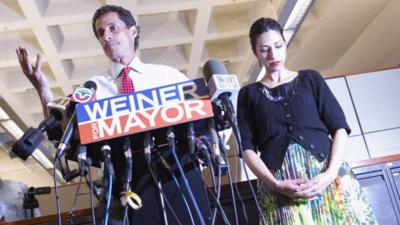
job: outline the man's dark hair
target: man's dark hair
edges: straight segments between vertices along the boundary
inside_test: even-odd
[[[279,23],[275,20],[271,18],[266,18],[262,17],[255,21],[251,26],[249,34],[252,49],[254,54],[256,54],[256,42],[258,37],[263,33],[272,30],[279,32],[284,40],[285,40],[283,33],[283,30]]]
[[[93,16],[92,21],[92,28],[95,35],[98,40],[99,37],[96,30],[95,24],[97,20],[98,19],[106,14],[110,12],[114,12],[118,14],[120,20],[124,22],[127,27],[129,28],[133,26],[136,26],[136,22],[130,11],[122,7],[113,5],[106,5],[96,10],[96,11]],[[140,31],[139,27],[137,25],[137,35],[135,39],[135,51],[139,47],[139,43]]]

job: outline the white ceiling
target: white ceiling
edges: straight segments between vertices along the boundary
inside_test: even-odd
[[[278,18],[287,0],[27,0],[0,0],[0,81],[1,97],[18,116],[26,127],[32,126],[36,127],[43,118],[40,103],[35,91],[20,70],[15,52],[17,45],[26,47],[32,55],[39,51],[44,57],[44,71],[51,83],[52,90],[56,96],[64,96],[72,92],[73,88],[87,79],[102,72],[108,67],[109,63],[92,33],[91,18],[94,11],[103,4],[120,5],[131,10],[141,28],[141,34],[139,54],[143,62],[166,64],[179,69],[191,78],[202,77],[201,69],[207,59],[219,59],[225,63],[230,73],[237,75],[241,84],[254,80],[259,69],[249,46],[248,31],[251,23],[260,16]],[[398,66],[400,61],[400,26],[398,26],[400,6],[400,0],[316,0],[300,28],[290,43],[287,66],[292,69],[313,68],[321,71],[325,77],[338,75],[359,73],[389,67]],[[41,176],[49,176],[39,168],[29,168],[18,159],[8,159],[7,149],[0,156],[0,165],[6,160],[19,161],[12,167],[0,166],[0,173],[0,177],[18,179],[34,172]],[[24,182],[36,185],[52,185],[47,178],[42,183],[33,181],[37,177],[28,175]]]

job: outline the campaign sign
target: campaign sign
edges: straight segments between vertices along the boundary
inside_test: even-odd
[[[213,117],[213,112],[209,96],[208,89],[203,78],[192,80],[127,94],[85,103],[77,104],[76,109],[77,120],[81,143],[86,144],[128,135],[161,128],[206,118]]]

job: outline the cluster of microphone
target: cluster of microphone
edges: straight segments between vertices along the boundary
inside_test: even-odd
[[[195,138],[195,131],[192,123],[187,123],[188,130],[187,134],[188,138],[188,148],[190,153],[193,154],[196,146],[201,147],[201,142],[209,141],[212,143],[202,143],[206,147],[211,146],[210,152],[214,163],[219,165],[223,168],[226,167],[226,163],[221,155],[220,144],[220,138],[218,132],[232,127],[232,121],[236,121],[235,112],[234,114],[239,86],[236,76],[228,74],[223,63],[216,60],[209,60],[203,67],[204,76],[208,86],[210,99],[212,102],[212,107],[214,115],[209,120],[207,127],[209,138],[205,139]],[[14,145],[12,150],[16,155],[25,160],[27,159],[45,138],[44,132],[46,132],[49,140],[53,140],[57,143],[58,153],[57,158],[69,148],[71,140],[77,141],[73,138],[76,127],[76,121],[75,108],[76,104],[92,101],[96,99],[95,94],[97,86],[94,81],[89,80],[81,87],[76,88],[74,92],[70,97],[57,99],[47,104],[49,116],[39,124],[38,128],[30,127],[18,141]],[[81,159],[85,159],[84,153],[85,149],[79,150],[79,144],[75,156]]]
[[[50,102],[47,105],[49,116],[41,122],[37,128],[30,127],[16,143],[12,147],[12,152],[25,161],[36,150],[42,141],[46,138],[44,134],[46,131],[47,137],[50,141],[54,141],[56,147],[60,150],[55,158],[60,158],[61,154],[66,149],[70,147],[70,143],[73,136],[76,124],[75,111],[75,104],[94,100],[97,87],[96,83],[92,81],[87,81],[82,87],[78,87],[70,97],[60,98]],[[83,173],[82,171],[71,171],[65,161],[61,161],[60,169],[62,173],[64,180],[69,181]],[[86,160],[86,148],[83,146],[77,146],[76,157],[77,155],[79,159]]]
[[[186,124],[186,137],[188,151],[192,156],[200,154],[208,166],[213,167],[215,171],[219,171],[218,177],[225,174],[228,166],[226,161],[225,152],[220,150],[225,148],[225,143],[220,136],[219,132],[230,128],[237,125],[236,120],[235,110],[239,86],[236,76],[228,74],[223,63],[216,60],[210,60],[204,66],[203,72],[206,81],[211,102],[213,115],[206,119],[205,125],[206,135],[197,135],[201,132],[196,131],[195,121],[187,122],[182,122]],[[50,116],[40,123],[38,128],[29,128],[27,132],[14,144],[12,151],[21,158],[25,160],[31,155],[45,137],[43,133],[47,132],[48,138],[56,143],[57,152],[54,160],[59,160],[66,151],[71,149],[71,144],[77,149],[72,151],[78,161],[80,170],[71,172],[68,166],[65,162],[60,162],[63,178],[68,181],[79,175],[84,177],[85,173],[85,164],[88,152],[85,144],[79,143],[79,138],[74,138],[78,126],[76,105],[80,103],[82,104],[96,100],[96,94],[97,86],[94,81],[88,81],[81,87],[77,88],[69,98],[61,98],[51,102],[47,105]],[[125,193],[131,193],[132,169],[132,147],[127,134],[124,140],[123,150],[126,161],[126,169],[123,187]],[[152,148],[154,146],[152,133],[148,131],[144,134],[143,147],[145,156],[147,161],[151,161]],[[111,158],[111,149],[107,142],[113,140],[107,140],[101,149],[102,156],[106,169],[112,167]],[[180,125],[179,120],[173,125]],[[110,168],[107,173],[112,173]],[[130,201],[125,199],[125,204]],[[80,132],[80,136],[85,135]],[[237,127],[232,130],[238,130]]]

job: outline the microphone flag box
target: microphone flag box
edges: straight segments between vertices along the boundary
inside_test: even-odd
[[[211,78],[208,82],[208,87],[210,96],[212,101],[222,94],[225,93],[230,93],[230,98],[235,107],[236,107],[238,94],[240,87],[239,83],[236,76],[231,74],[213,74]]]
[[[208,89],[205,82],[204,78],[196,79],[131,93],[85,103],[77,104],[76,109],[77,120],[81,144],[87,144],[147,131],[212,117],[213,113]]]

